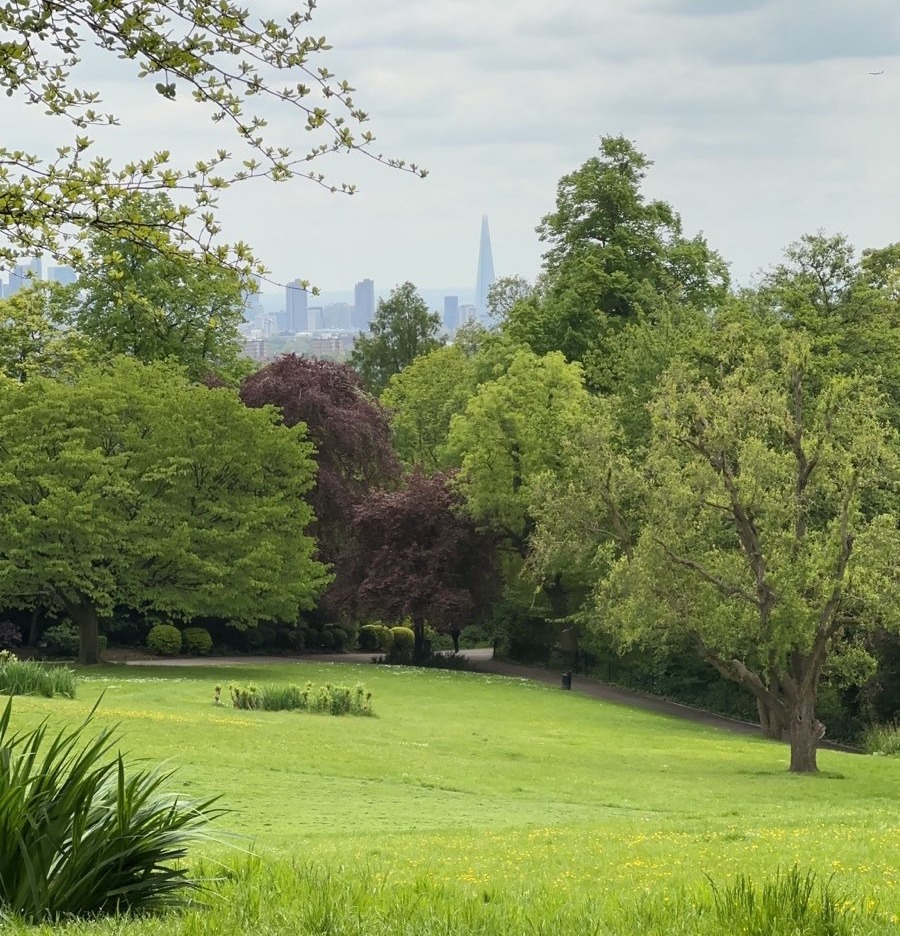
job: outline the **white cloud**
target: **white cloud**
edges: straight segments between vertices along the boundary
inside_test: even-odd
[[[816,227],[846,231],[862,248],[898,239],[895,154],[900,148],[900,43],[900,6],[893,0],[859,0],[851,6],[838,0],[728,2],[718,0],[441,0],[323,0],[310,32],[327,35],[334,48],[323,61],[357,87],[356,103],[371,113],[378,151],[420,162],[432,171],[424,182],[357,158],[329,159],[325,164],[334,179],[359,182],[358,197],[332,197],[305,182],[235,188],[222,199],[228,238],[249,240],[281,281],[304,275],[328,289],[347,289],[367,275],[382,289],[408,278],[422,287],[473,283],[481,213],[490,215],[497,272],[536,275],[542,250],[533,227],[553,205],[557,180],[595,152],[600,134],[625,133],[657,163],[647,178],[648,194],[668,200],[683,214],[687,234],[702,228],[743,280],[757,267],[776,262],[785,243]],[[91,60],[88,75],[123,112],[123,129],[104,134],[104,147],[118,160],[169,147],[182,164],[222,146],[237,151],[236,140],[187,101],[173,105],[125,78],[119,63],[110,70]],[[0,108],[6,140],[50,147],[63,126],[3,99]],[[311,139],[295,115],[269,110],[273,138],[304,152]],[[246,0],[270,15],[290,13],[291,0]]]

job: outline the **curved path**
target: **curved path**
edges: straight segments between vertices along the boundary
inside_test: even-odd
[[[696,723],[743,734],[762,735],[759,726],[677,703],[656,698],[636,692],[619,688],[587,676],[572,675],[572,691],[618,704],[626,705],[669,716],[687,719]],[[309,662],[370,663],[373,658],[373,653],[345,653],[341,654],[309,654],[294,656],[199,657],[166,659],[156,657],[141,659],[128,659],[121,661],[129,665],[162,666],[260,665],[301,661]],[[470,662],[473,671],[523,679],[530,679],[562,686],[562,672],[541,667],[519,665],[493,659],[493,651],[488,648],[461,651]]]
[[[685,719],[697,724],[741,734],[762,737],[762,731],[759,725],[720,715],[704,710],[610,685],[592,677],[572,674],[571,691],[616,704],[626,705],[666,716]],[[294,656],[253,656],[162,659],[158,658],[128,659],[121,661],[130,665],[164,666],[255,665],[296,662],[370,663],[373,659],[373,653],[345,653],[341,654],[310,654]],[[463,650],[461,654],[469,660],[473,671],[521,679],[530,679],[562,686],[562,672],[542,667],[518,665],[494,659],[492,648]],[[859,749],[824,740],[819,743],[819,747],[859,753]]]

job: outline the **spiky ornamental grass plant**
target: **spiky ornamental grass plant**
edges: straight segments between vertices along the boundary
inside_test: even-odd
[[[163,787],[173,772],[127,768],[121,754],[110,755],[116,740],[110,728],[92,736],[88,728],[96,706],[81,725],[50,736],[46,722],[22,732],[10,733],[11,699],[0,717],[0,914],[15,914],[29,921],[142,910],[156,910],[182,902],[186,891],[199,886],[177,862],[185,857],[190,844],[204,837],[208,822],[225,811],[214,806],[218,796],[193,803],[166,793]]]
[[[49,666],[39,662],[19,659],[9,651],[0,651],[0,694],[12,695],[35,695],[50,698],[57,696],[74,699],[76,691],[76,677],[74,672],[67,667]]]

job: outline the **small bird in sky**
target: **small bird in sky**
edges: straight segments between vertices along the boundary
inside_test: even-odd
[[[868,74],[871,76],[879,76],[884,75],[884,71],[883,69],[879,71],[869,72]]]

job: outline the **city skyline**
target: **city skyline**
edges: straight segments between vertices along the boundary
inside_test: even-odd
[[[843,231],[859,249],[896,242],[900,200],[895,157],[900,141],[900,7],[892,0],[857,0],[851,14],[836,0],[633,0],[569,0],[553,5],[517,0],[504,3],[440,0],[411,6],[400,0],[342,0],[317,7],[309,28],[334,47],[315,60],[358,88],[353,100],[371,116],[375,152],[414,161],[430,170],[424,181],[361,157],[328,156],[315,163],[332,181],[357,184],[359,194],[346,198],[301,180],[275,185],[256,180],[221,193],[223,240],[248,242],[267,267],[274,292],[300,275],[328,293],[349,288],[363,275],[388,288],[407,280],[424,286],[471,283],[472,245],[481,213],[490,215],[496,274],[536,278],[544,249],[534,228],[554,206],[558,180],[596,154],[601,134],[624,134],[655,162],[644,181],[647,198],[663,198],[681,214],[687,237],[702,231],[741,283],[780,260],[785,246],[811,230]],[[180,89],[174,100],[162,99],[151,82],[137,80],[133,62],[109,60],[88,50],[73,82],[99,91],[105,109],[121,114],[122,127],[96,128],[97,148],[116,168],[166,146],[179,166],[207,157],[219,147],[244,157],[233,134],[216,124]],[[52,159],[58,145],[72,141],[66,127],[16,98],[0,103],[11,143]],[[290,110],[273,107],[265,111],[273,143],[304,148],[303,120]],[[252,0],[251,10],[284,19],[296,7],[288,0]]]

